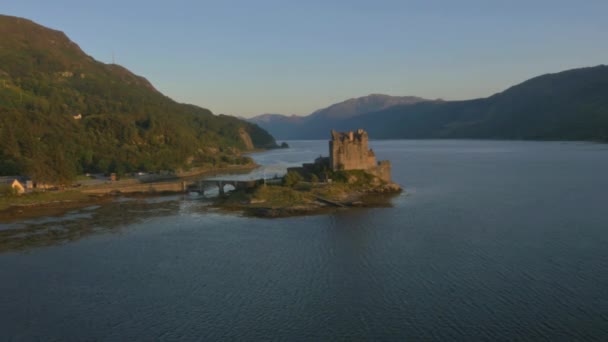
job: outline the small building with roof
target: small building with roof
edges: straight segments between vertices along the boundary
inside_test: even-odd
[[[10,177],[0,177],[0,185],[9,186],[16,191],[16,193],[20,194],[25,193],[26,189],[26,180],[21,177],[14,177],[8,176]]]

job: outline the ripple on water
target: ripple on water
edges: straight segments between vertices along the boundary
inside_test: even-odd
[[[407,194],[393,198],[393,207],[335,212],[327,215],[271,220],[244,218],[209,209],[205,200],[186,196],[158,202],[142,200],[112,203],[90,211],[91,216],[70,220],[20,224],[61,235],[69,229],[119,231],[126,234],[99,234],[58,246],[0,255],[0,294],[0,317],[2,338],[84,340],[93,336],[107,339],[258,340],[604,340],[608,333],[608,257],[604,189],[608,188],[608,150],[586,144],[437,141],[371,142],[379,158],[393,160],[395,181],[405,186]],[[315,157],[327,148],[326,141],[289,143],[298,155]],[[298,162],[287,153],[285,163]]]

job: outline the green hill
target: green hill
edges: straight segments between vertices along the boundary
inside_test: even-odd
[[[256,125],[228,116],[215,116],[208,110],[196,106],[177,103],[159,92],[144,78],[133,74],[121,66],[101,63],[87,55],[61,32],[44,27],[25,19],[0,15],[0,174],[27,174],[41,180],[64,181],[81,172],[126,172],[140,170],[150,171],[186,168],[195,163],[211,163],[232,161],[239,162],[239,152],[253,147],[257,148],[276,147],[274,138]],[[249,135],[253,146],[247,140],[243,135]]]

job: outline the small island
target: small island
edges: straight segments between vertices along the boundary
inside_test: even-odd
[[[240,211],[250,216],[273,218],[321,213],[341,208],[354,207],[370,207],[389,206],[390,194],[400,193],[403,189],[391,180],[391,162],[386,160],[377,162],[374,151],[368,148],[368,134],[361,128],[355,132],[337,132],[332,129],[329,144],[329,157],[319,157],[312,163],[306,163],[299,167],[290,168],[284,177],[253,182],[251,186],[238,188],[217,198],[213,206],[226,210]]]

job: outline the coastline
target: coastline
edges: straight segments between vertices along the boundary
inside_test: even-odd
[[[301,184],[299,188],[293,188],[275,185],[263,186],[253,192],[242,190],[234,191],[216,199],[212,206],[226,212],[240,213],[247,217],[270,218],[280,218],[300,216],[317,215],[353,208],[371,208],[390,207],[392,198],[403,192],[402,188],[397,184],[392,182],[374,186],[353,186],[342,184],[326,184],[312,185],[308,183]]]
[[[137,180],[131,179],[93,186],[85,186],[63,190],[30,193],[7,198],[0,198],[0,222],[12,222],[23,219],[40,217],[61,215],[68,211],[102,203],[108,203],[118,196],[132,197],[137,196],[154,196],[181,193],[181,183],[190,180],[215,176],[222,174],[230,175],[250,172],[260,166],[254,163],[246,165],[232,165],[222,168],[198,170],[191,172],[168,176],[160,176],[153,179]],[[180,184],[179,191],[162,190],[156,191],[158,185],[173,185],[177,190]],[[127,191],[133,188],[137,191]]]

